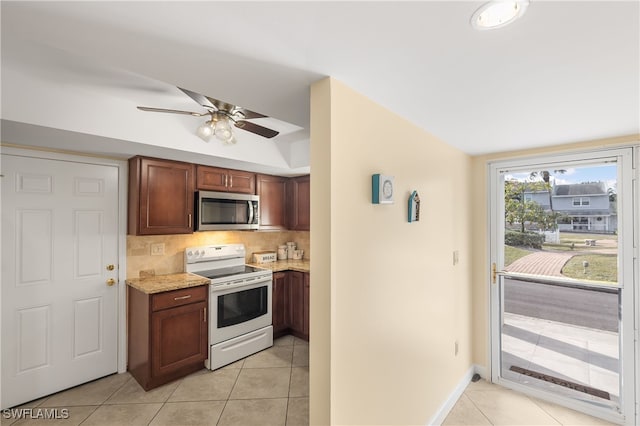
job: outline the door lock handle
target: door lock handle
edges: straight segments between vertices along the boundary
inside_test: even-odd
[[[109,278],[106,282],[107,285],[109,286],[113,286],[116,282],[117,281],[113,278]]]
[[[115,265],[111,264],[110,264],[106,266],[106,269],[109,271],[113,271],[115,269]]]

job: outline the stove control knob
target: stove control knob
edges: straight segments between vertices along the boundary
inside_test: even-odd
[[[194,253],[195,256],[198,257],[200,253],[199,250],[196,250]]]
[[[189,257],[189,258],[193,256],[193,252],[192,251],[188,251],[187,253],[187,257]]]

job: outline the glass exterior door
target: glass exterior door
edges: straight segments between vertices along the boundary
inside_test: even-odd
[[[492,220],[492,380],[616,422],[633,416],[633,384],[622,378],[634,376],[633,303],[634,278],[633,273],[633,224],[631,150],[617,150],[603,153],[568,156],[558,161],[523,161],[511,164],[494,164],[491,169],[493,189],[491,202]]]

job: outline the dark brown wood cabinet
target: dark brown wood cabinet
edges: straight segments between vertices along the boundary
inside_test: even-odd
[[[278,337],[288,333],[305,340],[309,340],[309,273],[294,271],[287,271],[274,273],[273,278],[272,303],[272,312],[274,337]]]
[[[290,327],[293,334],[299,337],[303,330],[304,317],[303,294],[303,288],[304,282],[303,273],[298,271],[289,271],[288,273],[290,298],[291,320]]]
[[[272,323],[274,335],[283,335],[289,327],[290,320],[289,305],[289,298],[286,272],[277,272],[273,274],[272,295]]]
[[[218,191],[240,193],[255,194],[256,188],[255,177],[257,176],[253,173],[244,171],[219,168],[201,165],[196,165],[196,189],[201,190]]]
[[[134,157],[129,160],[129,207],[128,234],[141,235],[183,234],[193,233],[194,183],[194,168],[192,164],[167,160],[142,157]]]
[[[276,176],[258,174],[256,177],[256,193],[260,198],[260,230],[287,230],[287,178]]]
[[[290,212],[289,229],[293,230],[306,231],[310,231],[310,175],[300,176],[302,177],[291,178],[289,182],[290,204],[289,210]]]
[[[203,368],[208,355],[208,320],[207,315],[208,285],[200,286],[154,294],[147,294],[128,286],[128,371],[146,391]]]
[[[303,327],[302,332],[303,336],[306,336],[306,340],[310,339],[309,338],[309,325],[310,313],[309,309],[310,305],[310,273],[304,273],[303,280]]]

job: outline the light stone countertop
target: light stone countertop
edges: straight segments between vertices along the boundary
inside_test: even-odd
[[[191,273],[176,273],[178,274],[159,275],[142,278],[132,278],[125,281],[127,285],[128,285],[147,294],[153,294],[168,291],[192,287],[209,284],[210,280],[207,278]]]
[[[310,260],[278,260],[278,261],[266,263],[248,263],[248,265],[253,266],[259,268],[267,269],[271,269],[273,272],[277,272],[290,270],[302,272],[310,272]]]

